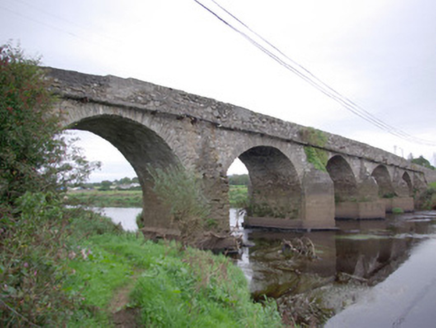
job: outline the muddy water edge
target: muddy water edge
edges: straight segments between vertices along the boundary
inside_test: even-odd
[[[260,300],[265,296],[277,299],[284,320],[291,325],[297,323],[303,326],[321,326],[331,317],[358,301],[364,293],[387,278],[412,256],[414,248],[425,240],[436,238],[436,211],[414,213],[388,216],[385,220],[355,221],[336,221],[337,231],[291,232],[241,229],[242,218],[237,216],[237,211],[232,211],[231,222],[238,234],[242,234],[247,247],[243,248],[242,254],[235,261],[244,271],[250,282],[250,286],[254,299]],[[286,251],[283,247],[283,240],[291,241],[308,238],[315,244],[316,255],[310,256]]]

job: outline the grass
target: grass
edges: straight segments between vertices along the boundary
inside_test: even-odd
[[[429,183],[429,187],[435,189],[436,189],[436,181],[434,182]]]
[[[67,203],[71,205],[85,205],[97,207],[142,207],[142,190],[125,190],[121,191],[117,190],[103,191],[94,191],[79,191],[69,192],[67,195],[68,198]],[[232,207],[244,207],[247,202],[248,196],[247,185],[230,185],[229,196],[229,202]]]
[[[229,201],[231,206],[234,207],[245,207],[248,202],[248,187],[245,185],[230,185],[229,188]]]
[[[67,193],[68,201],[67,199],[68,204],[73,205],[84,205],[98,207],[142,207],[142,190],[117,190],[99,191],[93,190],[91,191],[76,191]]]
[[[70,253],[68,264],[70,274],[64,285],[65,290],[83,299],[83,308],[75,312],[67,327],[112,327],[110,306],[121,287],[129,286],[127,308],[136,308],[137,318],[141,326],[152,327],[283,327],[274,302],[255,303],[251,300],[246,279],[241,270],[225,257],[189,248],[185,249],[178,244],[167,242],[156,243],[145,241],[142,236],[131,233],[120,232],[111,227],[112,223],[99,219],[97,223],[78,219],[74,224],[74,229],[78,234],[72,236],[74,254]]]

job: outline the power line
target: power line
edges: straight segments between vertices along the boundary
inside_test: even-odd
[[[72,37],[87,43],[94,46],[97,46],[107,51],[107,50],[114,51],[118,51],[117,48],[110,47],[90,39],[82,36],[76,33],[71,32],[71,30],[65,29],[57,26],[50,23],[45,22],[34,17],[32,17],[9,8],[0,5],[0,8],[9,12],[17,16],[30,21],[34,23],[39,24],[55,31],[66,34]],[[85,28],[81,28],[86,31],[88,31]],[[19,1],[19,2],[24,4],[23,2]],[[52,16],[56,17],[55,15]],[[64,21],[68,22],[67,20]]]
[[[415,143],[430,146],[436,146],[436,142],[430,141],[415,137],[401,130],[386,123],[372,114],[362,107],[347,97],[341,94],[321,80],[307,69],[292,59],[271,43],[266,39],[257,33],[216,1],[210,0],[232,20],[241,26],[240,28],[235,27],[232,23],[222,17],[209,7],[197,0],[193,0],[199,5],[210,13],[227,26],[240,35],[265,54],[296,75],[330,98],[339,103],[349,111],[382,130],[405,140]],[[242,29],[246,30],[245,33]]]

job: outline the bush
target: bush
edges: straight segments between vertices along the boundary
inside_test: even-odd
[[[68,273],[62,260],[67,257],[68,249],[65,245],[66,239],[65,232],[69,222],[69,218],[61,205],[53,194],[33,193],[27,193],[17,199],[14,213],[2,218],[1,239],[1,250],[0,279],[2,283],[0,290],[0,326],[12,326],[16,327],[37,325],[56,326],[56,323],[65,322],[81,300],[72,298],[62,289],[62,283]]]
[[[421,209],[428,210],[436,209],[436,188],[428,188],[427,190],[420,194],[417,200],[416,204],[417,208]]]
[[[404,212],[405,211],[401,208],[395,207],[392,209],[392,213],[395,214],[403,214]]]
[[[0,49],[0,282],[0,326],[15,327],[42,325],[58,327],[70,315],[76,299],[70,298],[62,288],[62,281],[67,272],[61,260],[67,253],[65,232],[69,223],[68,211],[61,205],[61,190],[66,190],[67,183],[79,183],[89,175],[93,166],[82,157],[79,150],[68,146],[61,135],[62,127],[60,114],[53,109],[54,99],[46,89],[46,81],[42,72],[37,66],[38,60],[26,59],[21,50],[4,44]]]
[[[159,199],[169,208],[172,219],[176,222],[181,233],[182,239],[194,241],[190,239],[203,230],[210,212],[208,201],[205,197],[202,191],[201,181],[192,173],[187,171],[182,167],[178,166],[171,166],[164,170],[159,168],[155,169],[148,166],[148,170],[153,179],[154,185],[153,189]]]

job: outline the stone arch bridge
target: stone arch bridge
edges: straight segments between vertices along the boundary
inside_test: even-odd
[[[335,227],[335,218],[346,219],[363,219],[384,218],[386,212],[397,206],[407,211],[414,210],[413,193],[427,186],[422,169],[397,156],[362,143],[253,112],[243,108],[134,79],[124,79],[113,76],[97,76],[51,68],[45,68],[53,92],[59,96],[58,108],[65,113],[65,127],[90,131],[109,141],[122,153],[137,173],[143,192],[143,218],[145,226],[151,229],[177,229],[172,224],[168,209],[163,206],[152,190],[153,183],[146,168],[150,166],[164,168],[179,164],[192,171],[204,181],[204,193],[210,201],[212,209],[211,217],[217,220],[219,227],[225,231],[229,228],[229,211],[227,170],[237,157],[246,165],[250,177],[248,226],[300,229],[324,229]]]

